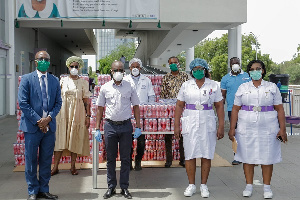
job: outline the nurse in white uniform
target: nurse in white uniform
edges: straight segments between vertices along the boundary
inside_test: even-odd
[[[217,83],[209,79],[208,69],[209,69],[207,62],[201,58],[197,58],[191,62],[190,66],[192,79],[184,82],[178,94],[175,112],[175,122],[174,133],[176,138],[179,138],[181,133],[183,137],[183,141],[185,157],[185,165],[189,182],[189,184],[184,193],[185,196],[192,196],[196,191],[195,181],[196,167],[196,158],[201,158],[201,182],[200,191],[202,197],[209,197],[209,192],[207,186],[207,181],[211,166],[211,161],[214,157],[215,148],[217,139],[223,138],[224,134],[224,104],[223,104],[221,91]],[[213,105],[215,106],[219,123],[218,129],[216,129],[216,117],[213,109]],[[182,132],[180,129],[180,117],[182,122]],[[181,116],[183,111],[182,119]]]
[[[259,60],[252,60],[247,67],[247,71],[252,79],[252,81],[242,84],[238,89],[235,95],[234,105],[232,110],[229,134],[229,139],[233,141],[235,136],[238,144],[237,151],[235,155],[235,160],[242,162],[247,185],[242,195],[249,198],[252,194],[252,189],[254,169],[255,164],[261,164],[264,187],[264,198],[267,199],[274,197],[270,187],[271,178],[273,169],[273,164],[278,163],[282,160],[281,155],[281,144],[278,138],[282,138],[282,143],[287,141],[284,110],[282,104],[282,98],[278,87],[273,83],[262,80],[266,73],[266,69],[264,63]],[[237,128],[235,131],[235,125],[237,121]]]
[[[131,74],[124,77],[124,80],[130,82],[132,87],[136,89],[140,102],[140,104],[144,104],[153,103],[155,102],[155,95],[152,84],[151,80],[149,78],[142,74],[140,72],[142,65],[142,64],[141,60],[137,58],[134,58],[129,61],[129,63]],[[142,158],[143,158],[145,147],[145,135],[141,135],[141,136],[137,138],[137,146],[135,160],[135,165],[134,170],[138,171],[142,170],[141,163]],[[133,148],[130,153],[133,154]],[[132,165],[131,164],[131,169],[133,169]]]

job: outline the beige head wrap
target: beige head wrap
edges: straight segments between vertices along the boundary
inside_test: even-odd
[[[66,66],[69,67],[71,63],[76,62],[79,64],[79,68],[82,68],[84,64],[83,60],[79,57],[75,56],[72,56],[68,58],[66,62]]]

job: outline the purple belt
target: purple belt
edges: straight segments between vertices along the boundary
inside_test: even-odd
[[[247,111],[254,111],[263,112],[274,111],[274,107],[272,106],[248,106],[242,105],[242,108],[240,109]]]
[[[186,109],[193,110],[212,110],[212,106],[210,107],[209,108],[208,104],[198,104],[200,105],[192,104],[186,104]]]

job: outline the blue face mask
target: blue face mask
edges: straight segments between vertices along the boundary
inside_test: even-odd
[[[250,76],[253,80],[257,80],[261,79],[262,75],[262,70],[253,70],[255,71],[250,71]]]

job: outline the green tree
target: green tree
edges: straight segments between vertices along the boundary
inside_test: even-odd
[[[110,54],[99,60],[98,59],[99,65],[99,70],[101,74],[109,74],[112,62],[116,60],[119,60],[122,55],[126,56],[126,60],[131,60],[133,57],[135,53],[136,49],[134,42],[130,42],[122,45],[120,45],[115,49],[110,52]]]
[[[195,58],[202,58],[207,61],[211,68],[212,78],[217,81],[220,81],[223,76],[227,74],[228,60],[228,34],[224,34],[219,38],[210,39],[206,39],[198,43],[195,47]],[[242,35],[242,58],[241,63],[243,70],[246,70],[247,65],[250,61],[255,59],[256,53],[255,49],[253,48],[255,44],[255,40],[254,35],[250,34],[248,35]],[[265,64],[267,69],[268,74],[272,73],[272,67],[271,67],[274,63],[270,58],[268,54],[263,54],[263,56],[259,50],[257,54],[258,59],[262,60]],[[266,75],[265,79],[268,80],[268,78]],[[260,46],[259,42],[257,46]]]

